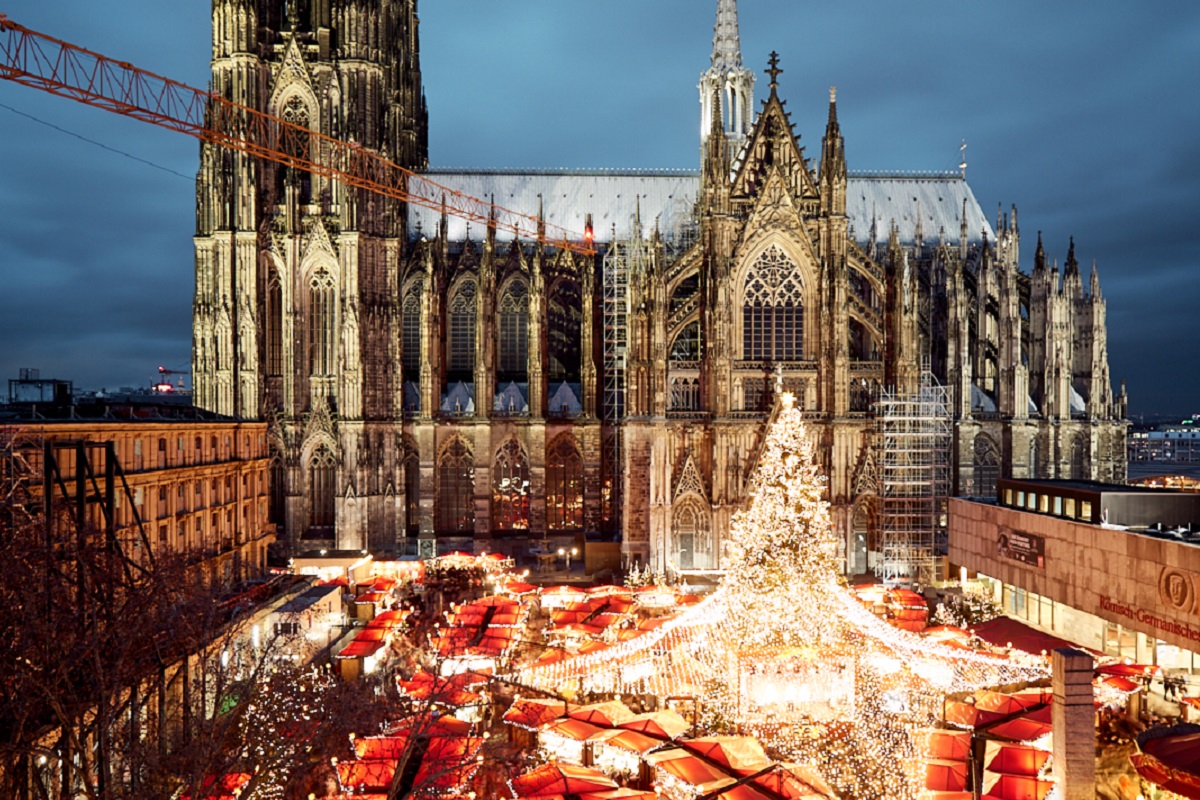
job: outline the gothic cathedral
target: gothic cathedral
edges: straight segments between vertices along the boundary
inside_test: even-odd
[[[1125,480],[1125,396],[1113,397],[1107,359],[1105,304],[1094,265],[1085,286],[1072,244],[1061,273],[1038,244],[1030,274],[1022,273],[1016,208],[990,222],[961,174],[850,173],[832,89],[818,165],[813,165],[780,96],[782,68],[772,53],[768,98],[755,106],[755,72],[742,65],[736,0],[719,0],[711,63],[700,79],[700,169],[696,171],[450,171],[429,168],[415,0],[213,0],[213,89],[234,101],[362,146],[444,186],[588,235],[599,253],[586,258],[543,241],[516,241],[487,228],[204,144],[198,177],[193,371],[198,405],[225,414],[269,421],[273,439],[272,510],[290,548],[412,552],[424,548],[525,552],[531,539],[619,541],[626,559],[682,574],[720,570],[730,516],[746,499],[749,474],[774,395],[781,387],[796,394],[820,442],[848,573],[864,572],[878,546],[875,402],[881,390],[912,392],[926,370],[947,388],[953,425],[952,489],[956,494],[993,495],[999,476]]]

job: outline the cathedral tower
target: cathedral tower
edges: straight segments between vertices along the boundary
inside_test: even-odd
[[[269,419],[273,441],[272,511],[293,546],[302,538],[341,548],[385,547],[395,535],[397,499],[394,437],[390,423],[400,413],[397,272],[406,234],[406,213],[399,203],[304,172],[203,143],[197,180],[193,368],[198,406],[243,419]],[[421,86],[416,0],[213,0],[212,89],[223,97],[330,137],[351,141],[410,170],[424,168],[427,160],[427,114]],[[304,155],[316,162],[326,157],[315,137]]]
[[[725,137],[729,144],[731,160],[753,126],[755,73],[743,66],[739,32],[737,0],[718,0],[717,18],[714,28],[713,49],[710,68],[701,75],[699,86],[701,111],[700,115],[701,147],[703,153],[710,137],[715,132]]]

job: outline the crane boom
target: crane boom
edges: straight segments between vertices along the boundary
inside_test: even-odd
[[[513,235],[517,239],[542,241],[585,256],[596,255],[590,230],[581,235],[452,189],[386,159],[357,144],[337,139],[195,88],[31,30],[0,14],[0,78],[192,136],[197,139],[312,173],[400,201],[433,209]]]

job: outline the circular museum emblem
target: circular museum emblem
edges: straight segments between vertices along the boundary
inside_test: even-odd
[[[1163,567],[1160,573],[1159,584],[1159,598],[1162,603],[1180,613],[1190,614],[1196,609],[1197,581],[1196,576],[1192,573],[1171,567]]]

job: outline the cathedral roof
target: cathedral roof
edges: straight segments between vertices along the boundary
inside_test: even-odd
[[[948,242],[957,243],[960,233],[962,212],[966,201],[968,243],[979,244],[986,229],[989,241],[996,241],[996,235],[968,183],[959,175],[952,173],[850,173],[847,190],[847,216],[857,242],[864,244],[871,240],[873,223],[875,242],[880,245],[886,244],[892,223],[896,224],[900,242],[908,245],[916,241],[919,218],[921,235],[926,243],[936,242],[943,227]]]
[[[664,239],[671,241],[693,222],[692,211],[699,190],[700,174],[692,170],[472,170],[432,169],[425,173],[438,184],[477,198],[495,198],[496,205],[530,216],[537,216],[540,197],[546,222],[583,234],[587,215],[592,214],[595,242],[603,244],[612,241],[614,225],[618,239],[630,236],[636,212],[647,234],[657,225]],[[894,221],[902,244],[915,243],[919,223],[925,242],[936,242],[943,227],[948,242],[958,242],[961,214],[966,200],[968,241],[979,244],[986,229],[989,240],[995,241],[995,233],[966,180],[953,173],[874,173],[849,176],[847,191],[847,216],[860,245],[870,240],[874,220],[876,242],[885,244]],[[411,205],[408,210],[409,234],[432,236],[437,230],[441,212]],[[469,222],[452,216],[448,221],[450,241],[467,240]],[[477,241],[484,239],[483,225],[470,226],[470,239]],[[506,240],[512,236],[501,233],[497,239]]]
[[[639,209],[644,230],[648,234],[654,229],[656,221],[664,237],[669,237],[677,228],[690,222],[699,185],[699,173],[684,170],[634,171],[606,170],[584,171],[522,170],[429,170],[425,174],[442,186],[485,200],[494,197],[496,205],[529,216],[537,217],[540,197],[546,222],[583,235],[588,213],[592,215],[595,242],[606,243],[612,240],[614,225],[618,239],[630,237],[635,214]],[[410,206],[408,212],[409,232],[415,236],[418,229],[428,236],[437,233],[440,211]],[[450,241],[461,241],[467,238],[467,221],[451,217],[448,222]],[[477,224],[470,227],[470,239],[478,241],[484,238],[484,228]],[[511,239],[511,235],[501,233],[497,238],[503,240]]]

